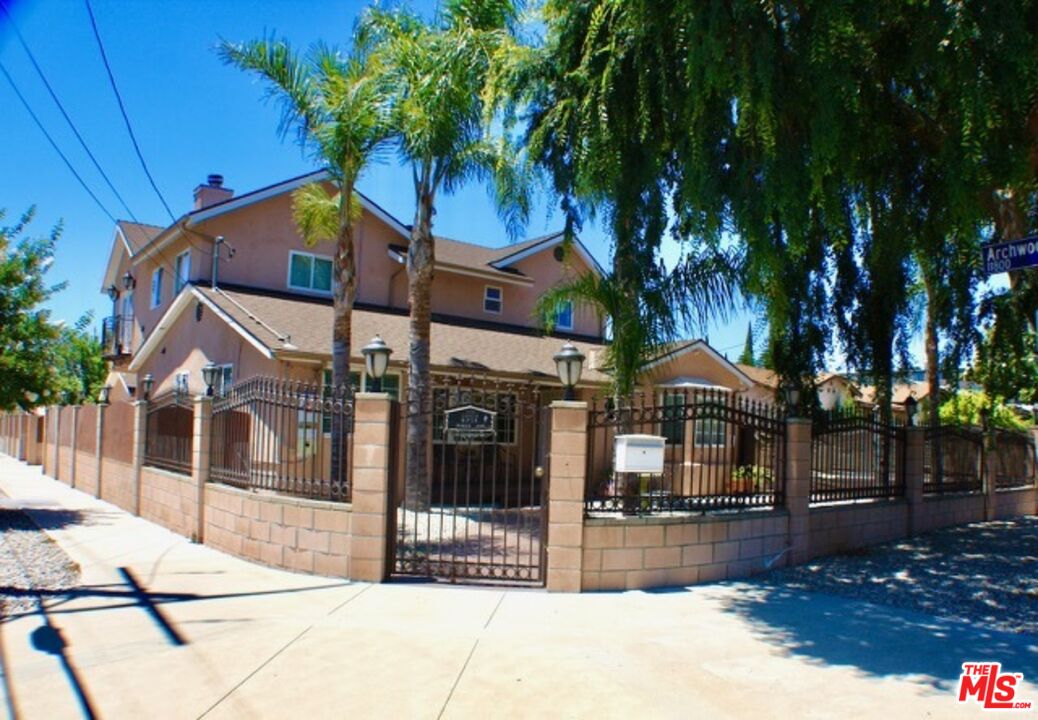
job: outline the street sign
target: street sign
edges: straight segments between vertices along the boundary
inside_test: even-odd
[[[984,271],[988,275],[1031,267],[1038,266],[1038,236],[1032,236],[1006,242],[986,244],[982,246],[982,255]]]

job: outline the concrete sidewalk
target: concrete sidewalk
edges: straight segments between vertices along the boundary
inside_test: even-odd
[[[667,591],[554,596],[544,592],[405,584],[367,585],[269,570],[197,545],[41,475],[40,471],[0,456],[0,487],[14,505],[36,513],[47,531],[82,568],[80,593],[45,598],[39,611],[0,621],[3,707],[18,718],[80,718],[87,706],[101,718],[554,717],[976,717],[980,708],[957,706],[955,691],[959,663],[993,659],[1032,680],[1038,677],[1037,637],[998,633],[885,607],[741,582]],[[1017,696],[1038,703],[1038,686],[1028,683]]]

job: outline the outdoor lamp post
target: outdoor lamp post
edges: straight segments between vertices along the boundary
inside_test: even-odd
[[[143,377],[142,384],[143,395],[141,399],[148,400],[154,386],[154,379],[152,374],[148,373]]]
[[[904,407],[908,426],[913,426],[918,404],[918,402],[912,394],[904,402]]]
[[[558,376],[564,388],[564,400],[570,401],[575,399],[575,385],[580,381],[585,355],[569,342],[566,342],[558,353],[553,356],[556,366]]]
[[[791,383],[786,383],[783,388],[783,391],[788,414],[792,417],[796,416],[799,408],[800,390],[797,386]]]
[[[106,407],[109,403],[109,399],[111,387],[108,385],[104,385],[106,386],[101,387],[98,394],[98,404]]]
[[[388,367],[389,357],[393,351],[385,343],[380,335],[376,335],[369,344],[362,348],[361,352],[364,357],[367,375],[372,378],[372,392],[382,392],[382,379]]]
[[[135,287],[135,279],[129,270],[122,276],[122,281],[123,289],[128,291]]]
[[[216,375],[219,369],[216,364],[210,361],[202,369],[203,380],[206,386],[206,396],[211,397],[214,393],[214,386],[216,379]]]
[[[979,413],[982,431],[986,434],[989,429],[990,423],[990,416],[991,412],[989,407],[985,404],[979,409]]]

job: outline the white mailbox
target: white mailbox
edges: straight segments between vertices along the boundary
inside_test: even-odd
[[[664,465],[665,438],[661,436],[638,434],[630,434],[615,436],[614,453],[614,470],[618,472],[641,473],[662,473]]]

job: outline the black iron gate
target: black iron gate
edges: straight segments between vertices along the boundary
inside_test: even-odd
[[[544,585],[545,576],[547,452],[550,415],[538,388],[524,384],[513,385],[466,378],[437,378],[430,397],[401,403],[399,421],[394,429],[393,526],[390,530],[394,574],[461,582],[479,582]],[[424,470],[407,447],[408,422],[425,422],[432,439]]]

